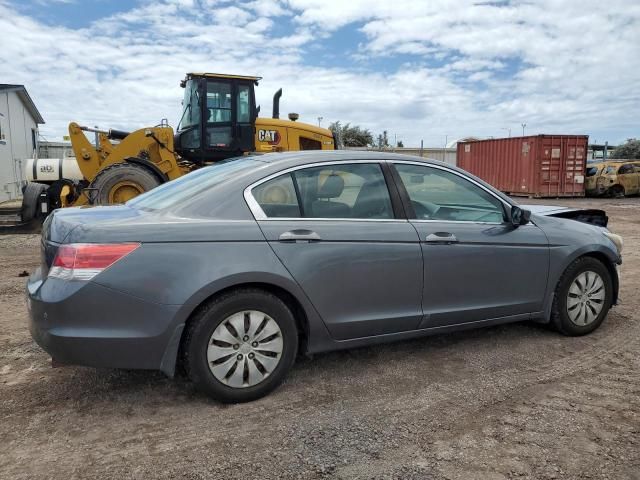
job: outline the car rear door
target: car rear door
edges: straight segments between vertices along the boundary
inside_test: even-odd
[[[417,234],[413,226],[400,215],[401,206],[394,184],[390,191],[381,163],[356,161],[316,164],[290,170],[270,177],[249,188],[245,195],[269,244],[312,302],[335,339],[347,339],[406,331],[417,327],[422,317],[421,301],[423,288],[422,256]]]
[[[515,228],[505,221],[504,203],[499,198],[470,179],[443,166],[394,162],[394,174],[413,224],[418,231],[424,259],[424,283],[423,308],[425,316],[420,328],[444,326],[507,317],[526,318],[532,313],[542,311],[547,281],[549,258],[548,242],[544,233],[532,223]]]

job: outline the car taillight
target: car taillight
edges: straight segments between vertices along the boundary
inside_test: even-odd
[[[89,280],[127,255],[139,247],[141,243],[123,243],[119,244],[64,244],[59,247],[52,265],[48,273],[48,277],[54,277],[69,280]]]

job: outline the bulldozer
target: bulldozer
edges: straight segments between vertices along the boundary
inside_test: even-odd
[[[297,121],[298,114],[290,113],[287,120],[280,119],[279,104],[282,88],[275,93],[271,118],[259,117],[260,107],[256,105],[255,88],[262,77],[207,73],[188,73],[179,85],[184,89],[183,110],[176,131],[164,120],[158,125],[130,132],[112,129],[102,130],[70,123],[69,136],[76,159],[32,159],[27,162],[25,170],[28,182],[23,192],[23,202],[20,212],[20,225],[42,219],[52,210],[69,206],[122,204],[140,194],[204,166],[229,158],[243,155],[296,150],[322,150],[338,148],[338,140],[330,130]],[[86,136],[93,132],[95,140],[93,144]]]

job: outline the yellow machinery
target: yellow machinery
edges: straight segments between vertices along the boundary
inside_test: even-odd
[[[274,95],[272,118],[258,117],[259,109],[256,105],[254,87],[261,77],[200,73],[189,73],[180,85],[185,89],[182,117],[175,132],[165,121],[157,126],[129,132],[114,130],[103,131],[81,126],[75,123],[69,124],[69,135],[82,178],[77,180],[61,178],[49,183],[47,194],[42,188],[37,195],[41,204],[46,200],[47,205],[41,205],[41,211],[47,213],[53,209],[70,205],[123,203],[139,194],[200,167],[228,158],[253,152],[260,153],[297,150],[336,149],[336,140],[331,131],[297,121],[298,114],[289,114],[289,120],[279,119],[279,101],[282,89]],[[95,144],[89,141],[84,132],[94,132],[96,136]]]

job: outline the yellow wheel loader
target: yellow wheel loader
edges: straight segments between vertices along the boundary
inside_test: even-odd
[[[291,113],[288,120],[279,119],[279,102],[282,90],[278,90],[274,96],[272,118],[258,117],[260,108],[256,105],[254,89],[261,77],[205,73],[189,73],[180,84],[184,89],[183,111],[175,133],[165,120],[159,125],[130,132],[115,130],[99,130],[81,126],[76,123],[69,124],[69,134],[77,165],[69,164],[74,159],[31,159],[25,169],[29,182],[24,190],[20,223],[26,224],[35,219],[42,219],[53,209],[70,206],[123,203],[139,194],[203,166],[228,158],[245,154],[300,150],[336,149],[337,142],[331,131],[297,121],[299,115]],[[95,132],[95,144],[87,138],[86,132]]]

